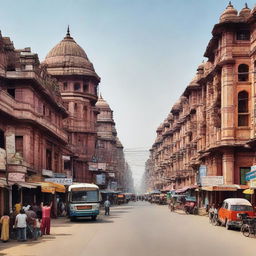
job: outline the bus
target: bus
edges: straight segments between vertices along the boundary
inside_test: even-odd
[[[90,217],[93,219],[91,220],[96,220],[98,215],[99,215],[100,201],[100,195],[99,188],[97,185],[88,183],[82,183],[78,184],[70,185],[68,189],[68,217],[69,215],[71,221],[73,221],[78,217]]]

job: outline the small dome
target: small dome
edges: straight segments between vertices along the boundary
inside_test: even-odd
[[[220,22],[231,21],[236,20],[238,12],[237,11],[233,6],[230,1],[229,4],[226,8],[225,10],[220,17]]]
[[[244,8],[240,11],[239,16],[246,18],[250,15],[251,11],[250,7],[249,9],[247,4],[248,3],[246,3]]]
[[[65,38],[54,47],[47,55],[44,62],[46,65],[48,72],[52,75],[86,75],[95,77],[99,81],[100,79],[96,73],[94,69],[93,65],[89,60],[85,52],[75,41],[70,35],[69,27]]]
[[[99,96],[98,100],[96,104],[96,108],[97,107],[101,109],[107,109],[111,110],[111,109],[108,103],[103,99],[102,95],[100,95],[100,98]]]

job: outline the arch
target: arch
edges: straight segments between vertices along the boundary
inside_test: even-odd
[[[238,126],[248,126],[249,122],[249,95],[247,91],[243,90],[238,93]]]
[[[243,81],[248,81],[249,77],[249,66],[245,64],[240,64],[238,67],[238,81],[240,81],[245,82]]]

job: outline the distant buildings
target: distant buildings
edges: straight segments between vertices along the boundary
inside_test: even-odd
[[[256,120],[255,115],[256,108],[255,101],[256,26],[256,9],[251,10],[246,6],[238,13],[230,3],[220,17],[219,23],[214,26],[211,39],[204,54],[208,61],[199,65],[195,77],[185,89],[178,101],[173,106],[168,116],[157,130],[157,138],[151,149],[151,154],[146,166],[145,179],[148,190],[157,189],[175,190],[179,189],[188,190],[197,188],[197,193],[201,206],[215,202],[220,202],[226,197],[240,196],[247,183],[245,177],[255,163]]]
[[[118,138],[113,117],[113,112],[107,102],[100,96],[96,104],[96,105],[99,110],[99,114],[97,117],[97,138],[96,155],[97,163],[92,163],[91,166],[98,165],[96,177],[96,183],[100,185],[104,188],[112,190],[118,190],[127,192],[131,192],[133,189],[133,182],[131,173],[130,169],[128,165],[125,161],[125,158],[122,145]]]

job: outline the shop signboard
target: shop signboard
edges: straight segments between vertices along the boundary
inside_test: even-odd
[[[106,163],[98,163],[98,169],[100,170],[104,170],[105,172],[106,168]]]
[[[252,179],[251,181],[250,179],[250,188],[255,189],[256,189],[256,179]]]
[[[18,173],[12,172],[14,173],[9,173],[8,176],[8,180],[14,182],[25,182],[25,173]]]
[[[46,183],[47,182],[51,182],[64,185],[72,185],[73,183],[73,182],[72,178],[45,178]]]
[[[43,177],[44,176],[53,177],[53,172],[54,171],[50,170],[43,169],[42,172]]]
[[[109,177],[114,178],[115,178],[115,173],[109,172],[108,175]]]
[[[255,166],[251,166],[251,171],[247,173],[246,172],[245,180],[248,181],[253,180],[251,179],[256,179],[256,166],[254,165]]]
[[[223,176],[205,176],[201,177],[201,186],[217,186],[222,185],[224,184],[224,180]]]
[[[54,173],[53,177],[56,178],[67,178],[67,175],[64,173]]]
[[[5,170],[6,168],[6,151],[2,148],[0,148],[0,170]]]
[[[105,185],[106,181],[106,175],[104,174],[98,174],[100,175],[96,175],[96,184],[99,185]]]
[[[201,185],[201,181],[202,183],[201,178],[202,177],[207,176],[207,166],[205,165],[200,165],[198,172],[197,179],[197,184],[200,185]]]
[[[98,164],[93,162],[89,162],[89,171],[98,171]]]

